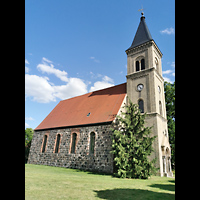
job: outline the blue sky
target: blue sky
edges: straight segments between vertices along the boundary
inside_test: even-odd
[[[143,6],[147,25],[154,40],[163,54],[162,62],[163,76],[166,81],[170,82],[174,82],[175,78],[175,4],[174,0],[155,0],[153,1],[145,0],[55,0],[25,0],[25,128],[36,128],[42,121],[61,100],[83,94],[92,91],[119,84],[126,82],[127,58],[125,50],[130,47],[140,21],[141,13],[137,11]]]

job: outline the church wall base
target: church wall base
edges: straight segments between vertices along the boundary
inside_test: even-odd
[[[110,125],[98,125],[100,126],[95,126],[75,128],[56,129],[43,131],[36,131],[33,136],[28,162],[30,164],[35,164],[53,166],[71,168],[85,170],[89,171],[93,171],[110,174],[113,173],[113,156],[110,152],[112,147],[112,138],[111,140],[112,133],[110,130]],[[92,156],[89,152],[90,138],[90,132],[95,132],[95,146],[94,153]],[[71,134],[77,133],[76,153],[70,153],[71,146]],[[56,141],[56,135],[59,133],[61,136],[60,145],[58,153],[54,153]],[[46,148],[44,153],[40,152],[42,151],[43,138],[46,133],[48,136]]]
[[[173,172],[162,172],[156,175],[159,175],[157,176],[166,177],[173,177]]]

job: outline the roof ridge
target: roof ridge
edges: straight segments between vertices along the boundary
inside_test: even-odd
[[[125,84],[127,84],[125,83],[127,82],[116,85],[105,88],[98,90],[92,91],[95,92],[102,91],[108,89],[119,86]]]
[[[76,96],[61,100],[61,101],[59,102],[64,101],[75,98],[86,95],[90,95],[95,92],[99,92],[104,90],[111,89],[114,87],[121,86],[119,85],[127,84],[125,83],[127,82],[116,85],[101,89],[90,92],[80,95]]]

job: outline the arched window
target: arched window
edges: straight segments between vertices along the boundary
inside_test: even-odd
[[[168,134],[166,130],[165,131],[165,136],[168,137]]]
[[[160,115],[162,115],[162,104],[160,100],[159,102],[159,107]]]
[[[143,58],[141,61],[141,70],[144,70],[145,68],[145,60]]]
[[[44,135],[43,141],[42,152],[43,153],[44,153],[46,149],[47,139],[47,135]]]
[[[60,140],[60,134],[57,134],[56,140],[55,153],[58,153],[59,152]]]
[[[139,61],[136,61],[136,71],[139,71]]]
[[[155,56],[155,67],[158,71],[158,60]]]
[[[94,154],[95,142],[95,134],[96,133],[92,132],[90,134],[90,147],[89,151],[91,155]]]
[[[142,99],[141,98],[138,102],[139,108],[141,113],[144,113],[144,103]]]
[[[77,134],[75,133],[73,133],[72,138],[71,152],[71,153],[75,153],[76,149],[76,144]]]

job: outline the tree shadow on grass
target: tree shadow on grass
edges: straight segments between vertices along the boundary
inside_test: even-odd
[[[136,189],[129,189],[123,188],[125,189],[117,189],[107,190],[93,191],[97,193],[97,195],[96,196],[101,199],[110,200],[161,200],[159,199],[171,200],[175,199],[175,195],[173,194],[163,193],[146,190]]]
[[[174,180],[170,180],[167,182],[175,183],[175,179]]]
[[[150,187],[159,188],[163,190],[174,191],[175,191],[175,185],[173,184],[153,184],[151,185],[150,186]],[[175,180],[169,180],[169,182],[175,183]]]
[[[99,175],[104,175],[113,176],[113,174],[112,173],[108,173],[99,171],[96,171],[92,170],[94,171],[90,170],[78,169],[73,169],[77,172],[84,172],[88,174]]]
[[[159,188],[163,190],[174,191],[175,191],[175,186],[170,184],[153,184],[151,185],[150,186],[150,187]]]

